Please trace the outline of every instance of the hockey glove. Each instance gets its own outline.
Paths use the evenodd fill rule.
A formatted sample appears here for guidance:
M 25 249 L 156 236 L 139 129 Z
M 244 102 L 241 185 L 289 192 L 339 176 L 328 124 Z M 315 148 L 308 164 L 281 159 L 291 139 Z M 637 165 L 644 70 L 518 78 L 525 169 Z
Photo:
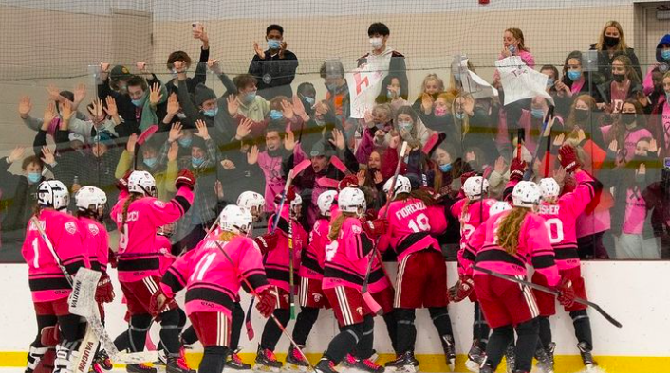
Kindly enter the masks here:
M 572 146 L 568 145 L 564 145 L 559 149 L 560 161 L 561 165 L 568 173 L 573 172 L 577 169 L 581 167 L 581 163 L 578 158 L 577 154 L 575 150 Z
M 108 260 L 111 267 L 112 268 L 117 268 L 118 266 L 118 254 L 116 253 L 110 248 L 109 250 L 108 248 Z
M 474 281 L 472 276 L 464 275 L 460 275 L 459 279 L 455 285 L 449 291 L 449 295 L 450 301 L 455 302 L 460 302 L 471 294 L 474 289 Z
M 149 311 L 153 317 L 157 316 L 165 310 L 165 306 L 171 299 L 166 296 L 160 289 L 152 295 L 149 306 Z
M 262 291 L 258 296 L 259 300 L 256 306 L 257 310 L 265 317 L 268 318 L 272 314 L 275 309 L 277 301 L 277 292 L 273 287 L 269 287 Z
M 563 278 L 561 282 L 556 289 L 560 293 L 557 295 L 557 299 L 561 305 L 567 308 L 571 307 L 574 303 L 575 298 L 576 296 L 572 288 L 571 283 L 567 278 Z
M 384 219 L 378 219 L 373 221 L 368 221 L 362 222 L 362 227 L 366 234 L 372 239 L 376 239 L 387 231 L 389 227 L 388 221 Z
M 114 300 L 115 295 L 110 277 L 106 274 L 103 273 L 99 281 L 96 289 L 95 298 L 96 302 L 101 303 L 110 303 Z
M 46 327 L 41 330 L 41 344 L 47 347 L 58 346 L 60 337 L 59 325 L 57 324 L 55 325 Z
M 178 190 L 181 186 L 185 186 L 192 190 L 194 190 L 195 184 L 195 177 L 193 173 L 189 170 L 185 169 L 181 169 L 179 172 L 175 182 L 175 184 Z
M 523 180 L 524 173 L 527 167 L 527 162 L 522 160 L 518 160 L 516 157 L 512 159 L 510 169 L 510 181 L 519 181 Z
M 278 236 L 276 232 L 272 232 L 255 238 L 254 237 L 254 241 L 258 246 L 262 254 L 265 255 L 271 251 L 276 247 L 277 243 Z

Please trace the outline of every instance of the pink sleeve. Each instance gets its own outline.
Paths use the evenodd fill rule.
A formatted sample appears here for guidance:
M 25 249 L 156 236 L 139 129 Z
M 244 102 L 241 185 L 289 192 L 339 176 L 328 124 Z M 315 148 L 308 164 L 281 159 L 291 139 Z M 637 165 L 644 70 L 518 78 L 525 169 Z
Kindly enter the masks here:
M 262 255 L 259 248 L 253 240 L 249 239 L 240 240 L 242 246 L 238 258 L 239 259 L 238 263 L 239 273 L 252 287 L 255 292 L 260 292 L 269 286 L 262 260 Z M 240 279 L 245 286 L 247 286 L 244 280 Z
M 459 220 L 462 212 L 463 200 L 464 199 L 460 199 L 451 206 L 450 211 L 453 217 Z
M 164 203 L 156 199 L 151 203 L 144 204 L 148 206 L 152 212 L 153 221 L 157 227 L 159 226 L 174 222 L 183 216 L 187 212 L 194 200 L 194 195 L 192 190 L 185 186 L 179 188 L 176 196 L 171 201 Z
M 578 184 L 573 191 L 560 197 L 560 201 L 561 205 L 567 207 L 575 218 L 582 214 L 595 195 L 595 183 L 592 177 L 584 170 L 581 170 L 573 174 Z
M 643 89 L 643 93 L 645 96 L 649 96 L 654 90 L 654 86 L 652 76 L 652 71 L 659 65 L 657 64 L 653 64 L 651 65 L 650 65 L 642 83 Z
M 366 164 L 369 157 L 374 148 L 373 138 L 368 129 L 367 128 L 363 131 L 363 135 L 360 143 L 357 149 L 355 154 L 357 161 L 361 164 Z
M 99 236 L 99 245 L 97 255 L 97 257 L 101 267 L 101 270 L 106 273 L 109 260 L 109 249 L 110 251 L 109 242 L 109 236 L 107 231 L 104 226 L 105 225 L 100 224 L 99 227 L 100 231 Z
M 476 253 L 480 250 L 484 243 L 488 224 L 481 224 L 472 234 L 461 252 L 459 250 L 458 263 L 462 269 L 462 274 L 468 275 L 472 275 L 473 271 L 472 267 L 475 261 Z
M 76 221 L 72 218 L 67 217 L 53 216 L 47 224 L 47 232 L 55 251 L 59 257 L 62 263 L 66 268 L 69 274 L 75 275 L 79 268 L 84 267 L 85 259 L 83 254 L 85 251 L 83 245 L 83 232 L 81 232 Z
M 528 214 L 523 228 L 525 228 L 524 235 L 524 241 L 529 254 L 531 263 L 535 270 L 547 278 L 548 285 L 552 287 L 557 285 L 560 281 L 560 276 L 554 261 L 554 252 L 549 239 L 549 233 L 544 218 L 534 214 Z
M 388 214 L 385 214 L 389 206 L 385 204 L 380 210 L 378 214 L 378 218 L 382 218 L 386 217 L 389 221 L 389 228 L 386 233 L 379 238 L 378 246 L 378 250 L 383 253 L 390 247 L 392 234 L 393 230 L 393 226 L 388 218 Z
M 196 248 L 184 255 L 177 258 L 167 270 L 163 276 L 160 283 L 161 289 L 168 297 L 173 298 L 174 294 L 186 287 L 188 279 L 191 275 L 192 269 L 192 263 L 191 259 L 199 249 L 202 243 L 207 241 L 201 241 Z
M 363 230 L 360 221 L 353 218 L 349 218 L 345 221 L 346 229 L 344 235 L 345 254 L 349 259 L 354 260 L 365 258 L 370 252 L 373 249 L 374 243 Z M 346 224 L 348 220 L 349 224 Z
M 436 235 L 442 234 L 447 228 L 447 222 L 443 211 L 440 205 L 434 205 L 432 206 L 428 206 L 427 211 L 431 227 L 431 234 Z

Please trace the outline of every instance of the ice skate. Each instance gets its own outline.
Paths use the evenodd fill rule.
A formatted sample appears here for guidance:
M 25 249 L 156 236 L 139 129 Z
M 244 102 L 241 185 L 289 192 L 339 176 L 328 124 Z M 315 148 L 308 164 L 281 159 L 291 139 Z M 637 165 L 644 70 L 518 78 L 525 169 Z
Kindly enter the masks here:
M 254 372 L 271 372 L 275 373 L 279 372 L 283 364 L 277 360 L 273 352 L 269 349 L 264 349 L 259 345 L 255 362 L 252 368 Z
M 251 364 L 247 364 L 242 362 L 241 358 L 239 357 L 238 353 L 240 349 L 234 351 L 227 357 L 224 369 L 224 371 L 243 371 L 251 369 Z
M 318 373 L 339 373 L 335 368 L 335 364 L 331 361 L 323 357 L 315 367 L 315 372 Z
M 289 348 L 287 356 L 286 363 L 284 370 L 288 372 L 307 372 L 310 366 L 308 361 L 306 360 L 298 349 L 291 345 Z M 304 346 L 300 346 L 301 349 L 304 349 Z
M 509 373 L 516 373 L 514 369 L 515 365 L 515 348 L 513 344 L 512 344 L 507 347 L 505 354 L 506 362 L 506 372 Z
M 414 352 L 410 350 L 398 356 L 396 360 L 389 362 L 385 364 L 385 368 L 390 369 L 395 369 L 397 372 L 412 373 L 418 372 L 419 368 L 419 361 L 414 357 Z
M 456 358 L 455 344 L 452 336 L 446 335 L 441 338 L 442 340 L 442 345 L 445 356 L 446 363 L 448 364 L 452 372 L 455 370 Z
M 554 373 L 553 366 L 553 362 L 546 350 L 542 347 L 539 347 L 536 351 L 534 356 L 537 361 L 537 368 L 541 370 L 541 372 L 546 373 Z
M 154 367 L 144 364 L 127 364 L 126 367 L 126 372 L 129 373 L 157 373 L 157 369 Z
M 358 361 L 358 359 L 349 353 L 345 355 L 345 357 L 341 363 L 342 367 L 346 369 L 351 368 L 355 368 L 356 365 Z
M 181 357 L 168 357 L 166 368 L 166 373 L 195 373 L 195 370 L 191 369 L 188 365 L 185 359 Z
M 484 359 L 485 355 L 485 351 L 482 351 L 477 342 L 475 341 L 472 346 L 468 353 L 468 358 L 465 364 L 467 369 L 472 372 L 477 373 L 480 371 L 480 366 Z
M 355 365 L 351 368 L 351 372 L 364 373 L 380 373 L 384 372 L 384 366 L 376 363 L 368 359 L 360 360 L 362 359 L 357 359 Z
M 584 364 L 586 368 L 586 371 L 595 371 L 598 364 L 594 361 L 591 352 L 591 348 L 588 347 L 585 342 L 580 342 L 577 346 L 579 350 Z

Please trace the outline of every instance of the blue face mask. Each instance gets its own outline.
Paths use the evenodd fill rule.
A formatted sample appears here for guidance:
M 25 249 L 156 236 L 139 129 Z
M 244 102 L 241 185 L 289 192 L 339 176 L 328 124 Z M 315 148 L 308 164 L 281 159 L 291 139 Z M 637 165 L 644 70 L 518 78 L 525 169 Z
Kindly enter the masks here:
M 192 157 L 192 164 L 194 167 L 198 167 L 202 165 L 204 163 L 205 159 L 201 157 Z
M 547 87 L 552 87 L 554 85 L 555 81 L 554 79 L 550 78 L 547 81 Z
M 567 74 L 569 80 L 574 81 L 576 81 L 580 79 L 582 74 L 583 73 L 579 70 L 569 70 Z
M 138 107 L 142 106 L 142 105 L 144 101 L 144 97 L 137 99 L 132 99 L 131 101 L 134 106 Z
M 338 87 L 338 85 L 333 83 L 328 83 L 330 84 L 326 84 L 327 90 L 330 91 L 335 91 Z
M 144 161 L 143 162 L 148 168 L 152 169 L 156 166 L 157 162 L 157 158 L 146 158 L 142 160 Z
M 244 98 L 244 100 L 246 103 L 250 103 L 255 99 L 256 95 L 256 91 L 252 91 L 252 92 L 247 93 Z
M 449 172 L 452 168 L 453 167 L 452 164 L 444 164 L 439 166 L 440 171 L 445 172 Z
M 516 52 L 516 47 L 514 45 L 510 45 L 508 48 L 509 52 L 513 54 Z
M 661 55 L 662 59 L 666 61 L 670 61 L 670 49 L 666 49 L 661 51 Z
M 315 98 L 306 96 L 303 96 L 303 97 L 305 100 L 310 106 L 315 104 Z
M 543 118 L 544 116 L 544 111 L 541 109 L 531 109 L 531 116 L 535 118 Z
M 177 140 L 179 145 L 184 148 L 187 148 L 191 146 L 193 139 L 192 137 L 183 137 Z
M 269 41 L 268 39 L 268 45 L 269 49 L 279 49 L 281 46 L 281 41 L 277 40 L 270 39 Z
M 30 184 L 34 184 L 40 181 L 42 174 L 39 172 L 30 172 L 27 174 L 27 178 Z
M 464 119 L 465 115 L 465 113 L 456 113 L 455 116 L 455 118 L 460 120 Z
M 399 129 L 409 132 L 411 131 L 413 126 L 412 122 L 406 121 L 398 121 L 398 125 Z
M 280 119 L 284 117 L 283 113 L 277 110 L 271 110 L 269 114 L 269 115 L 272 120 L 276 120 Z
M 386 95 L 388 99 L 392 99 L 393 98 L 393 94 L 392 91 L 388 90 L 387 89 L 387 93 Z
M 203 113 L 205 116 L 212 117 L 216 116 L 218 112 L 218 107 L 213 109 L 203 111 Z

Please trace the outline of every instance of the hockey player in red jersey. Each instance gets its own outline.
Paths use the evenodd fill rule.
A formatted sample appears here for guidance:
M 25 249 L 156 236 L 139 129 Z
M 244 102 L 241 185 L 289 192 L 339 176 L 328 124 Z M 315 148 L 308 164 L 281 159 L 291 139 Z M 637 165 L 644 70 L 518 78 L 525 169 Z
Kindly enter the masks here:
M 308 241 L 307 234 L 302 226 L 298 221 L 302 204 L 302 199 L 291 186 L 288 191 L 284 205 L 279 214 L 279 218 L 275 232 L 271 232 L 272 226 L 267 227 L 270 233 L 276 233 L 276 243 L 275 247 L 262 245 L 260 248 L 264 255 L 264 263 L 267 276 L 270 283 L 277 294 L 277 302 L 274 314 L 285 328 L 288 323 L 290 315 L 289 292 L 289 257 L 293 257 L 294 280 L 297 285 L 298 281 L 297 273 L 300 267 L 300 255 Z M 273 320 L 268 320 L 263 331 L 257 351 L 254 369 L 265 371 L 276 371 L 283 366 L 275 357 L 274 351 L 282 332 Z M 292 253 L 289 255 L 289 234 L 292 234 Z M 281 199 L 281 194 L 274 199 L 278 209 Z M 271 224 L 275 222 L 276 215 L 272 215 L 269 220 Z
M 133 171 L 128 178 L 127 183 L 128 195 L 122 197 L 112 210 L 111 217 L 117 224 L 120 235 L 118 259 L 118 270 L 122 291 L 127 300 L 127 305 L 130 316 L 128 335 L 132 352 L 140 351 L 144 349 L 146 335 L 153 318 L 160 316 L 161 331 L 160 332 L 161 342 L 168 354 L 166 369 L 167 373 L 187 373 L 191 371 L 184 360 L 180 358 L 179 327 L 179 315 L 176 302 L 170 301 L 156 315 L 150 308 L 150 302 L 159 292 L 159 254 L 156 242 L 157 231 L 160 226 L 177 221 L 190 207 L 193 201 L 193 190 L 196 180 L 189 170 L 181 170 L 176 178 L 177 195 L 170 201 L 165 203 L 155 198 L 155 181 L 152 175 L 146 171 Z M 156 373 L 156 368 L 133 364 L 125 366 L 128 372 Z
M 316 366 L 317 373 L 338 373 L 333 367 L 342 362 L 346 354 L 355 348 L 358 356 L 364 357 L 359 368 L 367 372 L 378 373 L 383 372 L 384 368 L 368 359 L 372 354 L 374 321 L 372 312 L 366 304 L 361 292 L 371 252 L 374 248 L 374 242 L 363 227 L 360 219 L 365 212 L 366 204 L 363 191 L 357 188 L 345 187 L 338 196 L 339 215 L 332 221 L 328 237 L 331 241 L 325 248 L 325 265 L 322 286 L 340 327 L 340 333 L 331 340 L 322 358 Z
M 581 215 L 596 193 L 602 186 L 583 170 L 574 150 L 571 146 L 565 145 L 559 151 L 561 165 L 568 174 L 572 174 L 577 182 L 575 189 L 570 192 L 562 194 L 558 183 L 552 178 L 542 179 L 539 184 L 542 194 L 542 203 L 539 209 L 539 215 L 545 218 L 549 233 L 549 238 L 551 245 L 554 250 L 556 263 L 562 278 L 570 281 L 577 297 L 586 299 L 586 291 L 584 279 L 581 274 L 581 265 L 577 250 L 576 230 L 575 228 L 577 217 Z M 537 357 L 547 355 L 549 368 L 553 370 L 553 352 L 555 345 L 552 341 L 549 317 L 555 314 L 555 297 L 551 294 L 533 290 L 539 307 L 540 341 Z M 579 350 L 585 365 L 588 370 L 596 364 L 591 354 L 592 346 L 591 328 L 585 305 L 577 303 L 565 308 L 572 319 Z M 533 274 L 532 281 L 541 285 L 547 285 L 544 277 Z
M 104 323 L 104 312 L 103 303 L 111 303 L 115 296 L 110 278 L 107 274 L 109 247 L 109 239 L 105 226 L 101 223 L 103 216 L 103 211 L 107 202 L 107 197 L 103 190 L 94 186 L 84 186 L 75 194 L 75 203 L 77 207 L 76 215 L 78 219 L 79 229 L 83 237 L 84 246 L 87 250 L 90 268 L 102 273 L 96 295 L 101 317 Z M 102 369 L 111 370 L 113 367 L 106 352 L 100 346 L 91 365 L 95 372 L 100 373 Z
M 484 195 L 488 192 L 489 184 L 487 180 L 481 176 L 472 176 L 467 178 L 463 184 L 462 191 L 465 197 L 454 204 L 451 208 L 451 213 L 460 223 L 460 248 L 457 254 L 459 279 L 455 286 L 451 288 L 449 292 L 451 301 L 456 302 L 463 300 L 466 292 L 470 292 L 469 299 L 474 302 L 475 313 L 473 329 L 473 343 L 468 354 L 466 365 L 471 371 L 477 371 L 484 357 L 484 353 L 490 332 L 490 328 L 482 314 L 474 292 L 469 291 L 475 285 L 472 276 L 465 275 L 465 271 L 460 264 L 464 249 L 469 238 L 479 226 L 489 218 L 490 207 L 496 202 L 492 199 L 484 199 Z
M 394 304 L 397 329 L 398 358 L 387 366 L 412 371 L 419 368 L 414 354 L 417 331 L 414 324 L 416 310 L 423 307 L 428 308 L 432 320 L 437 330 L 447 362 L 453 370 L 455 363 L 455 345 L 450 316 L 447 309 L 448 302 L 446 265 L 437 240 L 431 235 L 437 235 L 445 231 L 447 224 L 443 211 L 428 198 L 422 199 L 413 196 L 410 181 L 407 177 L 399 175 L 393 190 L 389 190 L 394 179 L 389 179 L 385 188 L 389 191 L 392 202 L 380 210 L 379 216 L 387 216 L 389 227 L 381 238 L 379 246 L 382 251 L 390 247 L 396 251 L 399 263 Z M 388 214 L 384 213 L 388 207 Z
M 547 278 L 547 284 L 561 292 L 559 299 L 563 304 L 571 305 L 575 297 L 567 282 L 562 282 L 555 264 L 545 220 L 534 212 L 540 200 L 540 188 L 532 182 L 521 181 L 514 188 L 512 192 L 513 209 L 499 213 L 493 216 L 472 235 L 465 249 L 462 260 L 467 275 L 473 274 L 472 262 L 476 262 L 479 267 L 502 274 L 522 278 L 527 276 L 526 265 L 531 264 L 536 271 Z M 532 359 L 538 340 L 538 307 L 530 289 L 519 285 L 507 279 L 503 279 L 474 270 L 475 291 L 486 319 L 493 331 L 487 346 L 486 358 L 479 371 L 489 373 L 495 371 L 507 347 L 513 339 L 515 330 L 518 337 L 515 348 L 515 373 L 530 373 Z
M 261 252 L 254 241 L 245 237 L 251 228 L 251 214 L 236 205 L 227 205 L 220 214 L 220 234 L 201 241 L 195 249 L 177 259 L 162 278 L 158 295 L 152 305 L 156 311 L 162 309 L 167 302 L 174 301 L 175 293 L 186 288 L 186 311 L 204 348 L 204 357 L 198 369 L 199 373 L 221 373 L 224 367 L 226 356 L 230 351 L 230 342 L 232 325 L 234 302 L 241 287 L 248 288 L 259 296 L 257 308 L 265 317 L 269 317 L 276 305 L 276 292 L 268 281 L 263 268 Z
M 38 330 L 36 338 L 29 347 L 27 373 L 31 372 L 36 368 L 47 351 L 47 347 L 42 344 L 42 333 L 45 328 L 51 329 L 58 324 L 60 339 L 56 348 L 56 358 L 54 364 L 54 373 L 72 372 L 71 364 L 77 357 L 79 345 L 83 337 L 82 318 L 69 312 L 67 299 L 72 290 L 70 281 L 80 268 L 85 267 L 87 260 L 81 233 L 78 226 L 77 219 L 65 213 L 69 200 L 68 190 L 62 182 L 55 180 L 41 182 L 37 190 L 37 206 L 34 216 L 29 221 L 22 250 L 22 254 L 28 265 L 28 280 L 37 321 Z

